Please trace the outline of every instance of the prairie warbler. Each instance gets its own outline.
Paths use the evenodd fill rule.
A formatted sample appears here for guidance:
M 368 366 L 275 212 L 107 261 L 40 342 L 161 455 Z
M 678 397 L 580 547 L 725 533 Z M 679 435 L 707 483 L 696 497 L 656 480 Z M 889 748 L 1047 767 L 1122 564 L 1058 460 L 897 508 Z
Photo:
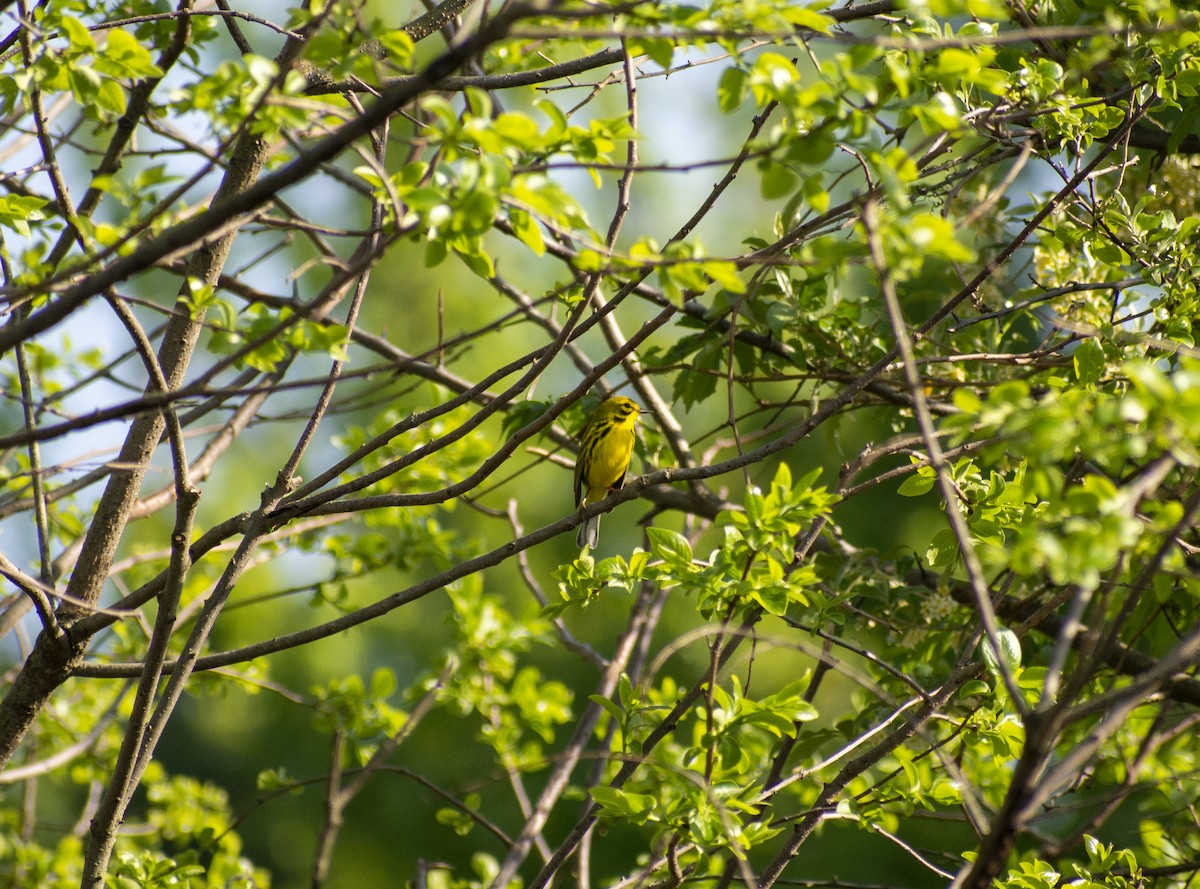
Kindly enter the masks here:
M 603 499 L 609 492 L 622 486 L 630 463 L 635 437 L 634 427 L 641 410 L 636 403 L 626 397 L 614 396 L 603 401 L 594 411 L 579 436 L 581 444 L 574 472 L 575 507 L 585 506 Z M 577 544 L 581 547 L 588 546 L 594 549 L 598 543 L 600 516 L 596 515 L 587 519 L 578 529 Z

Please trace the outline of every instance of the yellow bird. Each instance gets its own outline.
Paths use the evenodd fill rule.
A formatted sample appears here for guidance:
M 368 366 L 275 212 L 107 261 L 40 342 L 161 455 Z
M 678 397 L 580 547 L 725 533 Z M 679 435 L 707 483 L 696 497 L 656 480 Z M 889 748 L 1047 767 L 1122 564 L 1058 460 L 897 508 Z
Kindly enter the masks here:
M 604 499 L 609 492 L 620 488 L 624 482 L 632 454 L 635 438 L 635 426 L 641 410 L 635 402 L 622 396 L 614 396 L 603 401 L 594 411 L 579 436 L 581 445 L 574 472 L 575 505 L 579 507 Z M 600 515 L 595 515 L 586 520 L 578 529 L 577 543 L 580 547 L 587 546 L 594 549 L 598 543 Z

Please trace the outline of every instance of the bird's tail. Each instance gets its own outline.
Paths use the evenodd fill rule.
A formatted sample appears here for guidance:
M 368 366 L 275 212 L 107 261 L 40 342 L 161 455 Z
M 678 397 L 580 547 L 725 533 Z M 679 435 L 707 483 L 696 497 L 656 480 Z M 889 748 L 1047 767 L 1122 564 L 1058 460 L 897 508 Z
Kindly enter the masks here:
M 595 515 L 585 520 L 579 527 L 577 533 L 577 544 L 580 548 L 587 546 L 594 550 L 598 544 L 599 535 L 600 515 Z

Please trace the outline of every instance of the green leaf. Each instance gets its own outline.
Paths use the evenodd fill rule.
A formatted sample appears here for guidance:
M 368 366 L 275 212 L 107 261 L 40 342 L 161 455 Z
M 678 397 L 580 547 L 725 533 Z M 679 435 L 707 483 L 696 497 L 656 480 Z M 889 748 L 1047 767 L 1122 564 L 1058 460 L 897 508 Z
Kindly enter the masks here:
M 84 105 L 90 105 L 94 103 L 103 81 L 99 74 L 93 68 L 80 64 L 70 66 L 67 70 L 67 76 L 70 88 L 77 102 Z
M 748 80 L 756 101 L 760 106 L 772 100 L 780 100 L 791 95 L 793 86 L 798 79 L 798 74 L 795 66 L 790 59 L 780 54 L 772 52 L 764 52 L 756 59 Z
M 1073 366 L 1076 379 L 1082 384 L 1088 386 L 1094 385 L 1100 378 L 1106 368 L 1106 363 L 1103 348 L 1095 338 L 1089 338 L 1080 343 L 1073 354 Z
M 975 251 L 960 241 L 952 221 L 942 217 L 928 213 L 921 213 L 914 216 L 906 225 L 907 235 L 915 247 L 927 256 L 937 256 L 952 262 L 971 262 L 975 256 Z
M 917 497 L 929 492 L 936 483 L 936 475 L 933 470 L 923 466 L 922 470 L 908 476 L 896 491 L 899 495 L 907 497 Z
M 717 87 L 718 106 L 722 113 L 731 113 L 743 104 L 748 94 L 748 74 L 742 69 L 736 67 L 726 68 L 722 74 Z
M 1020 666 L 1022 657 L 1019 639 L 1013 631 L 1002 626 L 997 633 L 997 640 L 1000 646 L 1000 655 L 1008 672 L 1012 673 Z M 980 643 L 981 656 L 988 670 L 997 681 L 1001 680 L 1002 674 L 995 650 L 986 636 Z
M 629 41 L 629 52 L 633 55 L 648 55 L 656 64 L 665 69 L 670 67 L 675 49 L 675 44 L 673 40 L 668 38 L 637 38 Z
M 723 286 L 725 290 L 731 293 L 739 294 L 746 292 L 746 286 L 741 278 L 736 264 L 729 261 L 708 260 L 701 263 L 701 268 L 705 274 L 715 282 Z
M 64 15 L 59 20 L 59 25 L 64 33 L 68 38 L 72 51 L 78 54 L 94 53 L 97 47 L 94 39 L 83 22 L 76 18 Z
M 832 155 L 836 147 L 836 141 L 826 130 L 818 130 L 793 141 L 788 145 L 787 154 L 787 159 L 799 164 L 814 165 L 824 164 Z
M 931 567 L 940 568 L 946 567 L 951 564 L 957 559 L 959 551 L 958 541 L 952 530 L 947 528 L 941 530 L 935 534 L 926 551 L 926 558 Z
M 820 33 L 827 33 L 836 23 L 834 19 L 805 6 L 786 5 L 782 11 L 783 17 L 793 25 Z
M 127 105 L 127 98 L 124 89 L 116 82 L 112 80 L 104 80 L 99 86 L 96 96 L 96 107 L 114 118 L 119 116 L 125 112 Z
M 656 797 L 648 794 L 633 793 L 606 786 L 597 786 L 589 789 L 589 795 L 601 808 L 604 816 L 626 820 L 636 824 L 644 824 L 653 812 L 657 803 Z
M 387 53 L 389 63 L 401 68 L 407 68 L 411 66 L 415 45 L 408 33 L 401 29 L 397 29 L 384 32 L 377 37 L 381 45 Z
M 39 211 L 49 203 L 47 200 L 34 196 L 6 195 L 0 198 L 0 225 L 13 229 L 26 237 L 30 236 L 29 222 L 42 220 L 43 214 Z
M 763 173 L 760 185 L 763 198 L 770 200 L 782 198 L 791 194 L 797 185 L 797 176 L 792 170 L 778 163 L 771 161 L 767 161 L 762 164 Z
M 536 256 L 542 256 L 545 252 L 545 245 L 540 229 L 530 213 L 514 208 L 509 210 L 509 220 L 518 239 L 530 249 Z
M 133 80 L 162 76 L 163 72 L 154 62 L 148 49 L 133 35 L 121 29 L 109 29 L 106 33 L 104 50 L 96 55 L 95 64 L 96 69 L 107 76 Z
M 603 708 L 612 718 L 617 725 L 622 725 L 625 720 L 625 713 L 618 704 L 611 700 L 600 695 L 590 695 L 587 699 Z
M 691 568 L 693 560 L 693 551 L 686 538 L 676 532 L 663 528 L 652 526 L 646 530 L 652 553 L 660 558 L 669 566 Z
M 817 213 L 823 213 L 828 210 L 830 203 L 830 196 L 824 185 L 824 178 L 819 175 L 804 177 L 802 188 L 802 193 L 807 204 Z
M 495 269 L 491 258 L 487 253 L 477 249 L 467 251 L 459 250 L 457 252 L 460 258 L 475 274 L 482 278 L 489 279 L 495 276 Z
M 477 820 L 467 813 L 455 808 L 446 807 L 436 810 L 435 815 L 436 822 L 449 827 L 459 836 L 467 836 L 475 826 Z
M 989 685 L 982 680 L 972 680 L 964 684 L 960 690 L 959 694 L 964 697 L 969 697 L 989 694 L 991 690 Z

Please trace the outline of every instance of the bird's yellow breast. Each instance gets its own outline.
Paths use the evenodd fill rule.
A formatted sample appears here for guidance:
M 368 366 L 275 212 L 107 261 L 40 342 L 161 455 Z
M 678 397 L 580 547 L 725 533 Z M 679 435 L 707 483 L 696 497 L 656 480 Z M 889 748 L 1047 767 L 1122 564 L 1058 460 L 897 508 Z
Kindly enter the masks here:
M 627 469 L 632 452 L 634 441 L 634 432 L 633 427 L 636 414 L 627 421 L 618 422 L 597 449 L 594 458 L 589 465 L 586 479 L 589 492 L 597 492 L 600 497 L 623 476 Z

